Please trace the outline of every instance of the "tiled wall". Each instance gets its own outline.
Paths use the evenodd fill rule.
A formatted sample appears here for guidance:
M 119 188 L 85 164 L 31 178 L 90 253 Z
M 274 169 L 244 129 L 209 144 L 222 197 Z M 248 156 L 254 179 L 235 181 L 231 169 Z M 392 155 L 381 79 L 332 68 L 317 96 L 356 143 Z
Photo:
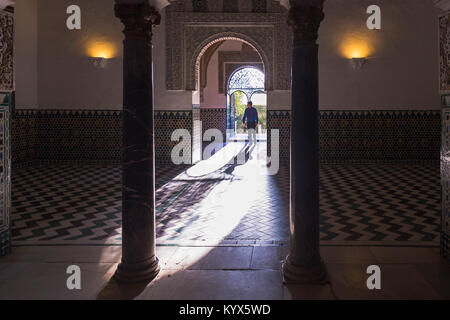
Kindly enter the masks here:
M 200 111 L 200 116 L 202 123 L 202 136 L 206 130 L 211 129 L 220 129 L 225 140 L 226 134 L 226 108 L 202 108 Z
M 11 249 L 10 215 L 11 201 L 11 167 L 10 160 L 11 162 L 10 135 L 10 109 L 9 105 L 2 105 L 0 108 L 0 257 L 9 253 Z
M 36 115 L 36 158 L 42 160 L 98 160 L 103 161 L 107 160 L 120 161 L 120 152 L 122 144 L 122 113 L 117 111 L 40 111 Z
M 321 161 L 327 163 L 362 162 L 438 161 L 440 149 L 440 111 L 320 111 L 320 147 Z M 13 121 L 13 164 L 36 160 L 120 161 L 122 138 L 122 113 L 118 111 L 60 111 L 40 110 L 38 111 L 17 111 Z M 170 153 L 176 142 L 171 141 L 171 135 L 174 129 L 182 128 L 192 132 L 192 111 L 156 111 L 155 116 L 155 144 L 158 163 L 170 163 Z M 289 161 L 290 129 L 290 111 L 268 111 L 268 129 L 280 129 L 280 157 L 282 161 Z M 202 109 L 200 115 L 203 125 L 203 132 L 210 128 L 219 128 L 225 135 L 225 109 Z
M 320 111 L 320 158 L 322 163 L 332 163 L 405 162 L 439 161 L 440 145 L 440 111 Z M 268 122 L 268 129 L 280 129 L 280 157 L 282 161 L 288 161 L 289 157 L 290 131 L 290 111 L 269 111 Z M 270 149 L 270 135 L 269 137 L 269 151 Z
M 36 159 L 36 115 L 34 111 L 28 111 L 19 111 L 14 113 L 12 121 L 12 162 L 13 164 L 30 162 Z
M 15 113 L 13 124 L 13 165 L 15 166 L 36 160 L 49 161 L 67 161 L 105 163 L 119 163 L 121 158 L 122 138 L 122 111 L 85 111 L 63 110 L 20 110 Z M 183 128 L 192 133 L 192 111 L 156 111 L 154 120 L 155 124 L 155 150 L 157 155 L 156 160 L 160 163 L 168 163 L 170 159 L 170 153 L 176 142 L 171 142 L 171 135 L 174 129 Z
M 290 155 L 290 127 L 291 123 L 290 116 L 290 111 L 267 111 L 267 145 L 268 155 L 271 156 L 272 155 L 271 150 L 272 146 L 271 141 L 271 129 L 279 129 L 279 156 L 281 162 L 288 162 Z
M 450 259 L 450 106 L 442 107 L 442 133 L 441 158 L 441 181 L 442 203 L 441 236 L 441 252 L 443 257 Z
M 120 161 L 122 141 L 122 113 L 118 111 L 100 111 L 30 110 L 19 110 L 15 112 L 13 123 L 13 166 L 35 160 L 56 161 Z
M 161 164 L 172 164 L 171 157 L 172 148 L 180 142 L 177 141 L 171 141 L 171 137 L 174 130 L 179 129 L 186 129 L 192 135 L 193 126 L 192 119 L 192 111 L 157 111 L 155 114 L 155 141 L 156 163 Z M 186 146 L 190 145 L 191 141 L 184 141 Z

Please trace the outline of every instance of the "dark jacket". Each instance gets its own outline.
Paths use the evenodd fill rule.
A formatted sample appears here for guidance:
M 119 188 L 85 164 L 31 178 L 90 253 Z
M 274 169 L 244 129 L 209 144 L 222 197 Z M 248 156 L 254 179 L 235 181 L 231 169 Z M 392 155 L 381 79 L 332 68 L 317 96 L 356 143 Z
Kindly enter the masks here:
M 258 113 L 256 109 L 257 108 L 251 107 L 250 108 L 246 108 L 243 118 L 243 123 L 248 123 L 255 124 L 255 126 L 258 122 Z

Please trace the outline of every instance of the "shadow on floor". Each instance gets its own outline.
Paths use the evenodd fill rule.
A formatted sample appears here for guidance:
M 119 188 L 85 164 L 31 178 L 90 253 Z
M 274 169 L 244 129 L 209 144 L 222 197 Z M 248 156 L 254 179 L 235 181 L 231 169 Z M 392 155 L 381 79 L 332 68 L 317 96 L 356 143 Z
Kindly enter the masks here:
M 97 296 L 97 300 L 132 300 L 138 297 L 152 281 L 147 281 L 135 283 L 121 283 L 117 282 L 113 277 L 107 284 L 100 292 Z

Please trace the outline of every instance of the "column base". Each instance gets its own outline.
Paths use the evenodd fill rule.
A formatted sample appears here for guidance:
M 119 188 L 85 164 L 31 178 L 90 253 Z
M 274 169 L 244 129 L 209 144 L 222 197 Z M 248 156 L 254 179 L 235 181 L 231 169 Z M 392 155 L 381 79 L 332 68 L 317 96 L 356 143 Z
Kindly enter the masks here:
M 329 283 L 329 279 L 323 260 L 318 265 L 311 267 L 307 267 L 296 265 L 291 260 L 289 254 L 283 264 L 282 268 L 283 274 L 283 280 L 285 284 L 325 284 Z
M 125 283 L 131 283 L 148 281 L 149 282 L 153 280 L 160 272 L 159 262 L 158 257 L 154 256 L 150 259 L 139 263 L 129 263 L 122 261 L 119 265 L 113 278 L 118 282 Z

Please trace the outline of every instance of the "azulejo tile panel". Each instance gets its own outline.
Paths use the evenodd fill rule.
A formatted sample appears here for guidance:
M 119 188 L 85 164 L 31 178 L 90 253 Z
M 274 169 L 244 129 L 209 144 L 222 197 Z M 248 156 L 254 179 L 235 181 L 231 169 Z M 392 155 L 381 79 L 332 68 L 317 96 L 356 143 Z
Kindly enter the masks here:
M 445 91 L 450 90 L 450 63 L 449 59 L 450 55 L 450 23 L 449 18 L 450 14 L 447 13 L 439 17 L 439 37 L 440 47 L 439 45 L 440 53 L 440 90 Z
M 322 162 L 332 163 L 363 162 L 433 161 L 437 162 L 439 158 L 440 140 L 440 111 L 402 111 L 395 110 L 391 111 L 320 111 L 319 119 L 320 137 L 320 158 Z M 290 111 L 269 111 L 268 124 L 268 129 L 280 129 L 280 156 L 282 160 L 289 160 L 290 130 Z
M 32 161 L 36 158 L 36 112 L 29 110 L 17 110 L 13 116 L 12 121 L 12 131 L 11 135 L 12 143 L 12 163 L 15 165 L 19 163 L 24 163 Z
M 450 260 L 450 237 L 449 235 L 445 233 L 441 233 L 441 255 L 448 260 Z
M 438 161 L 440 145 L 440 111 L 320 111 L 320 153 L 322 162 L 330 163 L 426 161 Z M 15 113 L 13 124 L 13 164 L 35 160 L 112 161 L 119 162 L 121 157 L 122 137 L 122 111 L 21 110 Z M 192 134 L 193 125 L 192 111 L 155 111 L 155 139 L 156 161 L 160 163 L 170 163 L 171 150 L 178 143 L 170 140 L 174 129 L 186 129 Z M 290 111 L 285 110 L 277 111 L 268 111 L 268 129 L 279 129 L 280 139 L 280 159 L 285 162 L 289 160 L 290 138 Z M 226 128 L 226 108 L 206 108 L 200 110 L 200 118 L 202 122 L 202 133 L 211 128 L 218 128 L 225 136 Z M 270 156 L 271 138 L 269 130 L 268 151 Z
M 80 110 L 20 110 L 15 113 L 13 129 L 13 159 L 15 165 L 36 160 L 51 161 L 103 162 L 120 162 L 122 143 L 122 111 Z M 160 163 L 169 163 L 171 151 L 176 142 L 171 142 L 171 134 L 176 129 L 186 129 L 192 134 L 192 111 L 155 111 L 154 117 L 155 129 L 155 143 L 156 161 Z
M 226 108 L 201 108 L 200 111 L 200 118 L 202 122 L 202 137 L 207 129 L 219 129 L 222 133 L 223 137 L 226 137 Z
M 279 154 L 281 162 L 288 162 L 290 157 L 290 132 L 291 122 L 290 111 L 267 111 L 267 121 L 268 133 L 267 138 L 268 152 L 268 156 L 272 156 L 272 145 L 271 141 L 272 139 L 271 130 L 279 130 Z
M 121 135 L 122 121 L 122 111 L 102 111 L 48 110 L 39 110 L 36 114 L 36 158 L 40 160 L 120 160 L 122 141 Z
M 161 164 L 172 164 L 171 156 L 172 150 L 175 145 L 181 144 L 181 146 L 190 149 L 192 139 L 189 141 L 184 140 L 182 141 L 172 141 L 171 137 L 173 132 L 178 129 L 184 129 L 188 131 L 192 137 L 193 124 L 192 111 L 155 111 L 155 139 L 156 163 Z
M 450 259 L 450 188 L 450 108 L 442 108 L 442 133 L 441 156 L 441 181 L 442 203 L 441 233 L 441 253 L 445 258 Z
M 10 148 L 10 109 L 9 105 L 0 106 L 0 257 L 9 253 L 11 249 L 11 224 L 10 219 L 11 197 L 11 179 Z

